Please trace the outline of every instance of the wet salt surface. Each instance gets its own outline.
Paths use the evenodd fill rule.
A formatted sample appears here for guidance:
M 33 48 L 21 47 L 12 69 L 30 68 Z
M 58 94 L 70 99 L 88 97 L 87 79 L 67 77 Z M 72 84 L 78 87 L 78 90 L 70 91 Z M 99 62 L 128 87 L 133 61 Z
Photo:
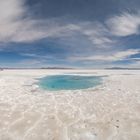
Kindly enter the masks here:
M 58 91 L 55 95 L 54 92 L 42 91 L 35 85 L 32 84 L 35 82 L 31 77 L 20 76 L 16 77 L 11 75 L 12 76 L 2 76 L 0 79 L 0 134 L 0 140 L 126 140 L 139 140 L 140 138 L 140 88 L 138 83 L 140 83 L 140 75 L 116 75 L 118 76 L 113 75 L 106 79 L 106 81 L 100 89 L 93 90 L 93 89 L 73 91 Z

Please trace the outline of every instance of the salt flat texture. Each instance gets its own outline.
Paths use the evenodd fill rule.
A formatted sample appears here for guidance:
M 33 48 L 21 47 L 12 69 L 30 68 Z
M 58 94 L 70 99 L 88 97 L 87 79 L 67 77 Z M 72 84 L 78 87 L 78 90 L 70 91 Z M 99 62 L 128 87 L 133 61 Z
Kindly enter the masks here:
M 140 71 L 124 70 L 5 70 L 0 72 L 0 140 L 140 140 Z M 62 74 L 65 73 L 79 73 L 83 74 L 87 73 L 90 75 L 105 75 L 109 77 L 104 77 L 104 81 L 103 85 L 95 89 L 80 90 L 74 91 L 68 91 L 50 92 L 41 90 L 36 84 L 38 78 L 48 75 L 55 74 Z

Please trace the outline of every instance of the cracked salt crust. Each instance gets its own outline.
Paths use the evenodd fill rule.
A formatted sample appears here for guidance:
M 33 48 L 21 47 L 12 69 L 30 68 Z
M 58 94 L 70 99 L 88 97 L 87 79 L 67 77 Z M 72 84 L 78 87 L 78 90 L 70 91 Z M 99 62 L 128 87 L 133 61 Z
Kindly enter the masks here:
M 140 85 L 139 87 L 140 79 L 140 71 L 126 70 L 5 70 L 0 72 L 0 140 L 126 140 L 140 140 Z M 83 74 L 94 75 L 98 76 L 107 75 L 102 86 L 96 89 L 81 90 L 75 91 L 65 91 L 53 92 L 41 90 L 39 88 L 36 84 L 37 79 L 47 75 L 60 74 L 74 73 L 78 74 Z

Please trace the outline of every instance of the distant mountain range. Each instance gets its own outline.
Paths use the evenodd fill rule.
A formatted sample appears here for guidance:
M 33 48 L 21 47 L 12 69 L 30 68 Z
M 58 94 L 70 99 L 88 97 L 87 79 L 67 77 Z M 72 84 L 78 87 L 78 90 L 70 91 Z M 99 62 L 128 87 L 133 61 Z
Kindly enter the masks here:
M 109 68 L 105 68 L 105 69 L 118 70 L 140 70 L 140 68 L 128 68 L 116 67 L 113 67 Z
M 5 67 L 1 67 L 3 68 L 0 68 L 0 70 L 9 69 L 74 69 L 76 68 L 72 68 L 62 67 L 48 67 L 36 68 L 17 68 L 19 67 L 15 68 Z
M 76 69 L 76 68 L 62 67 L 48 67 L 34 68 L 17 68 L 19 67 L 15 68 L 5 67 L 1 67 L 0 70 L 9 69 L 14 69 L 12 70 L 17 69 L 63 69 L 67 70 L 72 69 Z M 128 68 L 116 67 L 113 67 L 109 68 L 104 68 L 102 69 L 111 70 L 140 70 L 140 68 Z M 93 70 L 95 69 L 94 67 Z

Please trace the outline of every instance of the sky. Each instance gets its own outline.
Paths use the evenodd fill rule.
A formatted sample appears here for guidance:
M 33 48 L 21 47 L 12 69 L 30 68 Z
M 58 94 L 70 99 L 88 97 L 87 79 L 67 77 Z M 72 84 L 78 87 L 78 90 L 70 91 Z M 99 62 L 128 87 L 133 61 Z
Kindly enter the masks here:
M 0 0 L 0 67 L 25 68 L 57 67 L 89 68 L 104 68 L 117 67 L 140 68 L 140 0 L 69 0 Z

